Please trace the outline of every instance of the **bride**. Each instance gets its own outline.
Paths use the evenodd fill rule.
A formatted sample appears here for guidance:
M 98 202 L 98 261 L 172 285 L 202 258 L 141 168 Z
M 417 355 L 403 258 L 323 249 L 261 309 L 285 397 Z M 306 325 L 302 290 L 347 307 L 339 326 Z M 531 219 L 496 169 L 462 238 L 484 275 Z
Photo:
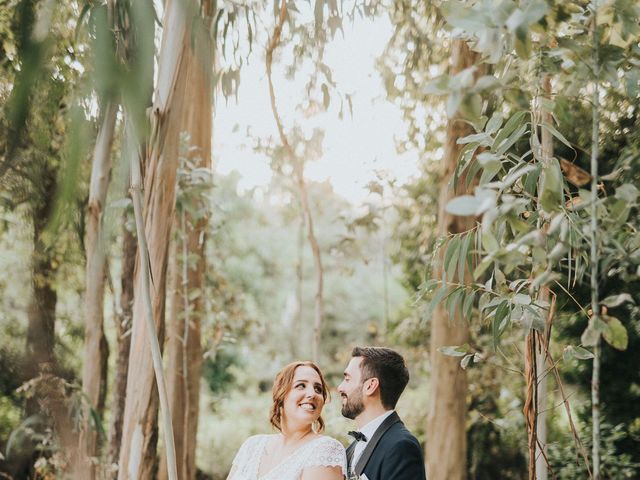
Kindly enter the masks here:
M 243 443 L 235 457 L 227 480 L 343 480 L 347 470 L 345 449 L 341 443 L 330 437 L 320 434 L 324 428 L 324 422 L 321 416 L 322 409 L 328 396 L 328 388 L 319 368 L 314 362 L 295 362 L 286 366 L 277 375 L 272 389 L 273 402 L 270 413 L 270 422 L 280 433 L 268 435 L 256 435 L 249 438 Z

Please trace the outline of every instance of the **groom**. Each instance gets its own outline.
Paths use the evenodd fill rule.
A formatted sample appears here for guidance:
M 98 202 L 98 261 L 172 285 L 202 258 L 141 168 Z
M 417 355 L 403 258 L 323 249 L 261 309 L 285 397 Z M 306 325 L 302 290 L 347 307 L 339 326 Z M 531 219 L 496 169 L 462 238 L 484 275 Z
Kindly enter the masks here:
M 344 379 L 337 389 L 342 398 L 342 415 L 356 421 L 359 432 L 349 432 L 355 439 L 347 449 L 347 454 L 349 479 L 386 480 L 426 480 L 422 450 L 416 438 L 407 430 L 394 409 L 401 394 L 409 381 L 409 374 L 402 355 L 390 349 L 379 347 L 355 347 L 352 352 L 352 358 L 344 372 Z

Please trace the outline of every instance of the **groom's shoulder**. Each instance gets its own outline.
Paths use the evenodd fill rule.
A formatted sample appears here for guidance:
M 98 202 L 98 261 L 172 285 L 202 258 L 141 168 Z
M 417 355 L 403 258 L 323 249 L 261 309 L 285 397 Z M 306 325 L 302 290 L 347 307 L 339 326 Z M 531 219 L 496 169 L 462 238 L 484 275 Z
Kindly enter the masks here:
M 401 443 L 407 445 L 414 445 L 420 447 L 420 445 L 417 439 L 408 429 L 402 422 L 398 422 L 390 427 L 386 433 L 381 440 L 387 443 L 392 444 Z

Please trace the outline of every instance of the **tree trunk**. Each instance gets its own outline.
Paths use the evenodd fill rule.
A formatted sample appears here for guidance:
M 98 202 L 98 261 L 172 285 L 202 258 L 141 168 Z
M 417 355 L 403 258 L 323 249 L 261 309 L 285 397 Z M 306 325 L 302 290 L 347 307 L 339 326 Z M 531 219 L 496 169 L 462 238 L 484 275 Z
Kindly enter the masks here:
M 151 285 L 151 298 L 153 315 L 161 346 L 164 333 L 164 313 L 168 248 L 175 207 L 175 186 L 178 163 L 180 128 L 187 85 L 187 54 L 190 44 L 190 22 L 194 15 L 193 2 L 166 0 L 163 24 L 163 37 L 158 63 L 159 68 L 158 82 L 153 109 L 152 128 L 144 186 L 144 213 L 145 235 L 148 240 L 149 260 L 152 280 Z M 142 480 L 155 478 L 158 400 L 151 354 L 145 322 L 145 305 L 142 293 L 143 283 L 139 254 L 134 284 L 135 293 L 131 345 L 118 476 L 119 480 Z
M 43 237 L 51 214 L 52 202 L 42 201 L 34 208 L 33 217 L 33 240 L 34 244 L 31 263 L 32 294 L 28 309 L 28 321 L 26 351 L 26 357 L 28 361 L 26 368 L 27 379 L 35 378 L 41 372 L 53 372 L 55 368 L 54 348 L 55 338 L 55 313 L 57 301 L 57 294 L 53 284 L 56 271 L 53 260 L 53 253 L 50 247 L 46 247 Z M 27 402 L 26 416 L 39 412 L 34 398 Z M 44 182 L 51 185 L 44 190 L 53 196 L 56 187 L 53 180 L 45 178 Z M 49 172 L 50 176 L 56 174 Z
M 112 389 L 111 423 L 109 445 L 109 463 L 117 465 L 119 461 L 122 437 L 133 318 L 134 283 L 137 249 L 137 240 L 132 230 L 127 227 L 130 213 L 125 212 L 123 216 L 122 232 L 121 285 L 120 311 L 115 320 L 117 337 L 118 355 L 116 362 L 116 372 Z M 136 118 L 147 119 L 143 112 L 151 107 L 154 83 L 154 34 L 153 5 L 148 1 L 130 4 L 131 10 L 120 11 L 114 22 L 118 31 L 116 46 L 118 58 L 135 72 L 137 83 L 134 95 L 135 101 Z M 128 96 L 123 96 L 123 106 L 127 120 L 125 129 L 123 155 L 128 163 L 147 159 L 147 139 L 134 133 L 133 122 L 130 117 L 131 107 L 131 91 Z M 119 472 L 114 471 L 108 475 L 115 480 Z M 129 175 L 126 184 L 130 183 Z
M 110 431 L 109 448 L 109 462 L 116 465 L 119 458 L 126 393 L 126 388 L 131 340 L 130 332 L 132 320 L 132 312 L 134 293 L 133 281 L 135 272 L 135 263 L 137 250 L 136 237 L 126 228 L 126 215 L 123 222 L 122 270 L 121 283 L 120 314 L 116 317 L 116 328 L 118 351 L 115 376 L 112 388 L 112 406 L 111 415 L 112 419 Z M 118 472 L 114 472 L 110 478 L 115 478 Z
M 548 315 L 544 332 L 529 331 L 525 338 L 525 358 L 524 366 L 526 383 L 524 409 L 525 422 L 527 426 L 529 459 L 529 480 L 546 480 L 547 476 L 546 443 L 546 428 L 547 416 L 546 412 L 547 390 L 546 351 L 552 323 L 553 311 Z M 553 138 L 548 129 L 540 128 L 541 136 L 539 157 L 544 165 L 550 164 L 553 155 Z M 538 119 L 535 123 L 545 123 L 550 125 L 554 122 L 551 113 L 546 111 L 540 102 L 537 112 Z M 542 90 L 545 98 L 551 99 L 551 80 L 549 75 L 544 75 L 542 83 Z M 542 286 L 537 295 L 537 299 L 548 304 L 551 298 L 549 286 Z M 537 135 L 537 131 L 533 131 L 532 135 Z
M 28 308 L 27 355 L 30 364 L 29 377 L 33 378 L 41 371 L 52 371 L 55 364 L 54 354 L 55 330 L 55 312 L 57 301 L 57 294 L 53 284 L 53 278 L 55 274 L 52 257 L 45 250 L 41 236 L 44 229 L 45 220 L 36 220 L 34 236 L 35 247 L 32 258 L 32 297 Z
M 299 160 L 301 164 L 295 168 L 296 172 L 298 190 L 306 220 L 307 230 L 307 235 L 312 251 L 316 272 L 316 287 L 314 317 L 313 339 L 312 348 L 312 358 L 314 362 L 319 362 L 319 349 L 321 338 L 321 333 L 324 314 L 324 301 L 323 294 L 324 274 L 320 248 L 314 232 L 313 218 L 311 213 L 301 160 Z
M 201 322 L 204 313 L 205 253 L 204 249 L 207 219 L 192 220 L 183 209 L 176 220 L 181 232 L 180 238 L 176 243 L 173 299 L 168 330 L 167 352 L 168 364 L 168 391 L 175 440 L 177 467 L 180 479 L 195 480 L 196 471 L 195 454 L 199 407 L 200 381 L 202 365 Z M 189 86 L 185 99 L 185 113 L 182 127 L 190 136 L 188 157 L 200 168 L 211 168 L 212 106 L 212 75 L 213 64 L 212 45 L 208 36 L 198 40 L 197 48 L 203 48 L 203 52 L 186 52 L 186 82 Z M 161 462 L 159 478 L 163 480 L 168 478 L 165 457 L 161 457 Z M 198 259 L 193 267 L 188 260 L 191 255 Z
M 536 362 L 538 368 L 536 410 L 538 416 L 536 434 L 536 480 L 547 480 L 548 476 L 547 460 L 546 456 L 547 452 L 546 444 L 547 440 L 547 374 L 546 349 L 548 349 L 553 319 L 553 310 L 550 310 L 546 323 L 546 327 L 536 352 Z M 553 137 L 548 129 L 542 129 L 541 134 L 542 158 L 546 163 L 550 162 L 554 155 L 553 142 Z M 543 90 L 545 98 L 551 100 L 552 96 L 551 78 L 546 74 L 543 79 Z M 538 299 L 550 304 L 551 298 L 549 287 L 545 286 L 539 292 Z M 553 120 L 552 113 L 542 109 L 541 116 L 542 122 L 552 126 Z
M 65 447 L 70 447 L 73 442 L 70 438 L 71 431 L 64 422 L 69 415 L 59 416 L 57 406 L 61 401 L 60 378 L 56 375 L 58 368 L 54 353 L 57 294 L 55 287 L 56 267 L 54 261 L 55 250 L 45 240 L 46 230 L 52 214 L 53 202 L 39 199 L 52 198 L 57 188 L 55 180 L 57 174 L 47 163 L 40 178 L 42 183 L 37 190 L 38 199 L 32 204 L 31 218 L 33 226 L 33 250 L 31 258 L 31 276 L 32 290 L 27 312 L 28 319 L 25 358 L 24 376 L 20 381 L 32 381 L 31 394 L 25 403 L 25 419 L 39 414 L 44 417 L 47 426 L 51 427 Z M 17 478 L 22 476 L 26 477 L 33 474 L 33 463 L 36 457 L 36 444 L 35 439 L 12 459 L 10 470 Z M 75 467 L 75 449 L 69 448 L 70 464 Z M 44 433 L 38 430 L 33 433 Z
M 95 144 L 91 177 L 88 208 L 86 238 L 86 271 L 84 353 L 82 373 L 82 388 L 88 405 L 84 405 L 79 449 L 82 466 L 81 477 L 90 480 L 95 478 L 96 471 L 95 464 L 90 458 L 97 455 L 98 446 L 97 429 L 91 424 L 92 416 L 89 409 L 93 409 L 102 418 L 106 391 L 108 349 L 103 326 L 104 318 L 105 246 L 103 237 L 102 220 L 103 209 L 105 205 L 111 168 L 111 148 L 113 143 L 118 105 L 114 102 L 110 102 L 106 105 L 103 115 L 102 124 Z
M 431 340 L 430 344 L 431 372 L 431 401 L 428 418 L 426 457 L 428 477 L 434 480 L 458 480 L 466 478 L 466 444 L 467 380 L 466 373 L 459 365 L 459 359 L 442 354 L 437 349 L 442 346 L 461 345 L 468 341 L 467 319 L 462 318 L 458 313 L 455 318 L 449 318 L 444 305 L 440 304 L 435 310 L 431 320 Z M 474 225 L 474 218 L 452 216 L 445 211 L 445 206 L 452 197 L 461 193 L 453 191 L 448 185 L 456 168 L 461 148 L 457 143 L 458 139 L 472 133 L 471 127 L 456 115 L 448 122 L 439 200 L 438 235 L 442 237 L 468 230 Z M 452 56 L 449 74 L 453 75 L 475 64 L 475 55 L 462 40 L 453 40 L 452 45 Z M 439 265 L 439 270 L 435 274 L 437 278 L 441 278 L 443 258 L 441 254 Z

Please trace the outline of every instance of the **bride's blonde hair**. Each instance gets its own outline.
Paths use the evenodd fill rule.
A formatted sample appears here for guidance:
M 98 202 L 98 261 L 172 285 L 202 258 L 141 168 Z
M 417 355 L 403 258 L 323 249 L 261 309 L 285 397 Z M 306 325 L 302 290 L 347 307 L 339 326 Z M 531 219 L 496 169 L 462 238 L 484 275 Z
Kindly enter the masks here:
M 272 390 L 272 396 L 273 402 L 270 411 L 270 422 L 277 430 L 282 431 L 282 411 L 285 397 L 291 389 L 296 369 L 301 366 L 306 366 L 315 370 L 318 374 L 320 378 L 322 387 L 322 397 L 325 402 L 330 398 L 328 386 L 320 369 L 314 362 L 306 361 L 291 362 L 278 372 L 275 379 Z M 315 430 L 318 434 L 323 431 L 325 425 L 321 415 L 317 421 L 319 425 Z

